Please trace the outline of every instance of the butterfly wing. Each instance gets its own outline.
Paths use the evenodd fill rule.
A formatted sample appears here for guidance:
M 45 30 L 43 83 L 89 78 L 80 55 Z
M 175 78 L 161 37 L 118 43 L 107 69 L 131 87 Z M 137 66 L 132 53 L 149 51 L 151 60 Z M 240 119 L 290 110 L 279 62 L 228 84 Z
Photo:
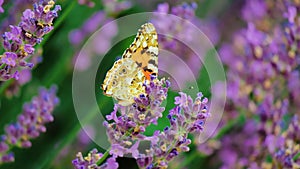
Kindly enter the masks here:
M 146 79 L 149 80 L 151 75 L 157 75 L 158 70 L 157 66 L 158 58 L 158 48 L 157 35 L 156 31 L 154 27 L 151 23 L 147 23 L 141 26 L 133 43 L 125 51 L 122 56 L 122 58 L 115 62 L 113 66 L 107 73 L 104 81 L 102 86 L 105 95 L 113 97 L 118 100 L 120 105 L 126 106 L 134 102 L 134 97 L 137 97 L 141 94 L 146 92 L 143 85 Z
M 150 76 L 152 75 L 157 76 L 158 72 L 158 37 L 154 26 L 150 23 L 146 23 L 141 26 L 141 27 L 138 31 L 138 32 L 134 41 L 130 46 L 130 47 L 125 50 L 122 57 L 125 58 L 131 58 L 135 61 L 138 66 L 138 67 L 142 69 L 144 74 L 146 77 L 146 79 L 150 80 Z
M 134 97 L 138 97 L 140 93 L 145 93 L 145 90 L 143 86 L 143 82 L 146 80 L 144 75 L 143 73 L 138 67 L 134 61 L 130 58 L 123 58 L 125 59 L 121 59 L 114 63 L 113 67 L 107 72 L 106 77 L 102 86 L 105 95 L 113 97 L 117 100 L 118 100 L 119 104 L 126 106 L 134 102 Z

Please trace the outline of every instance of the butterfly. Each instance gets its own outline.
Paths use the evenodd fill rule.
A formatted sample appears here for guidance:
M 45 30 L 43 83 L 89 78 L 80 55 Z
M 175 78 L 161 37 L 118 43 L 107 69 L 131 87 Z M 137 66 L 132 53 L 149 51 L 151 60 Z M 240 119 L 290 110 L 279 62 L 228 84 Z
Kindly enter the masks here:
M 149 23 L 144 23 L 138 31 L 138 32 L 132 44 L 124 52 L 121 59 L 117 60 L 112 67 L 107 73 L 102 86 L 105 95 L 112 97 L 116 99 L 120 105 L 127 106 L 134 102 L 134 97 L 139 97 L 139 95 L 145 93 L 145 89 L 143 84 L 147 81 L 150 81 L 151 77 L 158 75 L 158 38 L 156 30 L 153 24 Z

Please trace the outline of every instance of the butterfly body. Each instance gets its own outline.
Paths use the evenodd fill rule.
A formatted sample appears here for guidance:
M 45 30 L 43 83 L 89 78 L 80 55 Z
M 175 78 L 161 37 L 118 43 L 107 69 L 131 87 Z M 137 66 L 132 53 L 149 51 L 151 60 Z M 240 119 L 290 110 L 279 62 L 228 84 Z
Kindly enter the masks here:
M 143 85 L 146 81 L 150 81 L 151 76 L 157 76 L 158 70 L 158 49 L 157 34 L 154 26 L 150 23 L 145 23 L 147 24 L 142 25 L 138 32 L 134 41 L 124 52 L 121 59 L 117 60 L 112 67 L 107 73 L 102 86 L 105 95 L 110 96 L 116 99 L 118 103 L 124 106 L 131 105 L 134 101 L 134 97 L 137 97 L 141 94 L 145 94 L 145 89 Z

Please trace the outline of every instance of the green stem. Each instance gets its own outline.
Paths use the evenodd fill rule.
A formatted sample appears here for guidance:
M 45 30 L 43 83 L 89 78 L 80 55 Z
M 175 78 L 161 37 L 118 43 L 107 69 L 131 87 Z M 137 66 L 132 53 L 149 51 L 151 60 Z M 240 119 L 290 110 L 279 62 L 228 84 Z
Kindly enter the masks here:
M 2 64 L 0 67 L 0 69 L 3 69 L 6 65 L 7 64 Z M 2 55 L 1 54 L 1 56 L 2 56 Z
M 109 154 L 109 152 L 111 148 L 110 148 L 107 150 L 106 151 L 103 155 L 101 159 L 98 160 L 96 164 L 99 166 L 100 165 L 106 160 Z
M 0 87 L 0 96 L 2 96 L 2 95 L 7 88 L 11 85 L 14 80 L 15 79 L 10 79 L 10 80 L 3 82 L 3 83 Z
M 300 158 L 300 152 L 298 152 L 293 158 L 294 162 L 295 161 L 299 158 Z

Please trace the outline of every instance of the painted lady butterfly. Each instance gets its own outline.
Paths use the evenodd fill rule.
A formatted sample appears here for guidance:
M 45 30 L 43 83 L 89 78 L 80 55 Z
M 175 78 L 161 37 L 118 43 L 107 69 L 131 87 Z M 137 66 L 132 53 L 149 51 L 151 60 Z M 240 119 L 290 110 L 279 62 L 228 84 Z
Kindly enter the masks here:
M 145 89 L 143 83 L 150 80 L 151 76 L 157 76 L 158 70 L 158 45 L 157 34 L 154 26 L 150 23 L 144 23 L 138 31 L 136 37 L 130 47 L 125 50 L 122 56 L 122 58 L 116 61 L 113 66 L 107 73 L 102 86 L 105 95 L 110 96 L 116 99 L 120 105 L 126 106 L 132 104 L 134 101 L 134 97 L 137 97 L 141 94 L 145 93 Z

